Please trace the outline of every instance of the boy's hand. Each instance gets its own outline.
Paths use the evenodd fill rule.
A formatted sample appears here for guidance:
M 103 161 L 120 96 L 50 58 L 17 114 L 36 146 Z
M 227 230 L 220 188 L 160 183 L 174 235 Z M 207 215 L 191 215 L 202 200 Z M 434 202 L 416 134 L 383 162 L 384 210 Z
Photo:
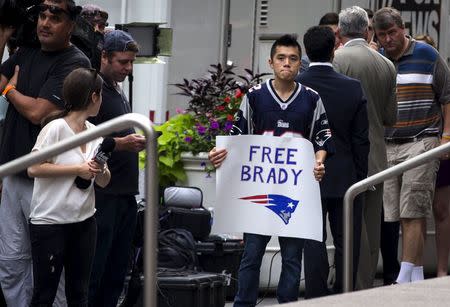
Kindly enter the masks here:
M 227 153 L 226 149 L 216 149 L 216 147 L 215 147 L 209 152 L 208 157 L 208 158 L 210 161 L 214 166 L 216 168 L 220 167 L 220 166 L 225 159 L 227 155 Z
M 316 164 L 314 168 L 314 173 L 315 179 L 319 182 L 321 181 L 325 173 L 325 167 L 322 161 L 318 160 L 316 160 Z

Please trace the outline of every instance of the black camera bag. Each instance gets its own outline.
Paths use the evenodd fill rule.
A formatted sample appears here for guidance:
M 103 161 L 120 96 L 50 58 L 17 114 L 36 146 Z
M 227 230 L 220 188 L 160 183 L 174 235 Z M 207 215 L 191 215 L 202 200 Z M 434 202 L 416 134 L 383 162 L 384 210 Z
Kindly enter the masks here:
M 175 228 L 180 228 L 185 229 L 192 233 L 192 234 L 196 240 L 201 240 L 206 238 L 209 236 L 211 229 L 211 213 L 202 206 L 203 195 L 200 189 L 193 187 L 167 187 L 163 193 L 163 203 L 160 210 L 160 229 L 165 230 Z

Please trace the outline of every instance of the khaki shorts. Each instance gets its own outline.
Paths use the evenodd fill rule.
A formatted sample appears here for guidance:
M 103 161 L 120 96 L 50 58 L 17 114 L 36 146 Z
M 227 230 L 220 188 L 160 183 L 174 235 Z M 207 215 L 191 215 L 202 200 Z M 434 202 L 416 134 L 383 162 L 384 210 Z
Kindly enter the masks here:
M 402 175 L 388 179 L 384 183 L 383 205 L 386 222 L 398 221 L 403 218 L 407 219 L 422 218 L 429 216 L 433 202 L 436 174 L 439 167 L 439 160 L 437 159 L 404 172 Z M 388 167 L 391 167 L 432 149 L 439 145 L 439 139 L 436 137 L 426 137 L 414 142 L 399 144 L 387 143 L 387 149 Z

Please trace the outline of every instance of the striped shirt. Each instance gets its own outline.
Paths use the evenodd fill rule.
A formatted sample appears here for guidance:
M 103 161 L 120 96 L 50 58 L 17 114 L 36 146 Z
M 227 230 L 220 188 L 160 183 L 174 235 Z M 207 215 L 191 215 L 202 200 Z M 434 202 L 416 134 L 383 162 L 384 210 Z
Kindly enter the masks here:
M 441 105 L 450 102 L 450 72 L 444 61 L 436 50 L 427 44 L 410 39 L 410 45 L 406 52 L 397 61 L 393 61 L 396 67 L 397 73 L 397 98 L 398 106 L 397 121 L 394 126 L 386 129 L 385 133 L 385 137 L 389 139 L 404 138 L 410 138 L 423 135 L 438 135 L 441 129 L 442 121 Z

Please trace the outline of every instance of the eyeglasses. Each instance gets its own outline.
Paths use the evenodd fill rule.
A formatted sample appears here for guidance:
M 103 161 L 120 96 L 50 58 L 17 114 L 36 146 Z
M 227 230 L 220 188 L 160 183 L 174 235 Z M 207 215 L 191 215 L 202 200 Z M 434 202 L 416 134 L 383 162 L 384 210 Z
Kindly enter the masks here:
M 51 14 L 58 15 L 64 13 L 70 17 L 73 15 L 68 11 L 58 6 L 45 4 L 39 4 L 37 7 L 38 12 L 40 13 L 44 12 L 48 10 Z

